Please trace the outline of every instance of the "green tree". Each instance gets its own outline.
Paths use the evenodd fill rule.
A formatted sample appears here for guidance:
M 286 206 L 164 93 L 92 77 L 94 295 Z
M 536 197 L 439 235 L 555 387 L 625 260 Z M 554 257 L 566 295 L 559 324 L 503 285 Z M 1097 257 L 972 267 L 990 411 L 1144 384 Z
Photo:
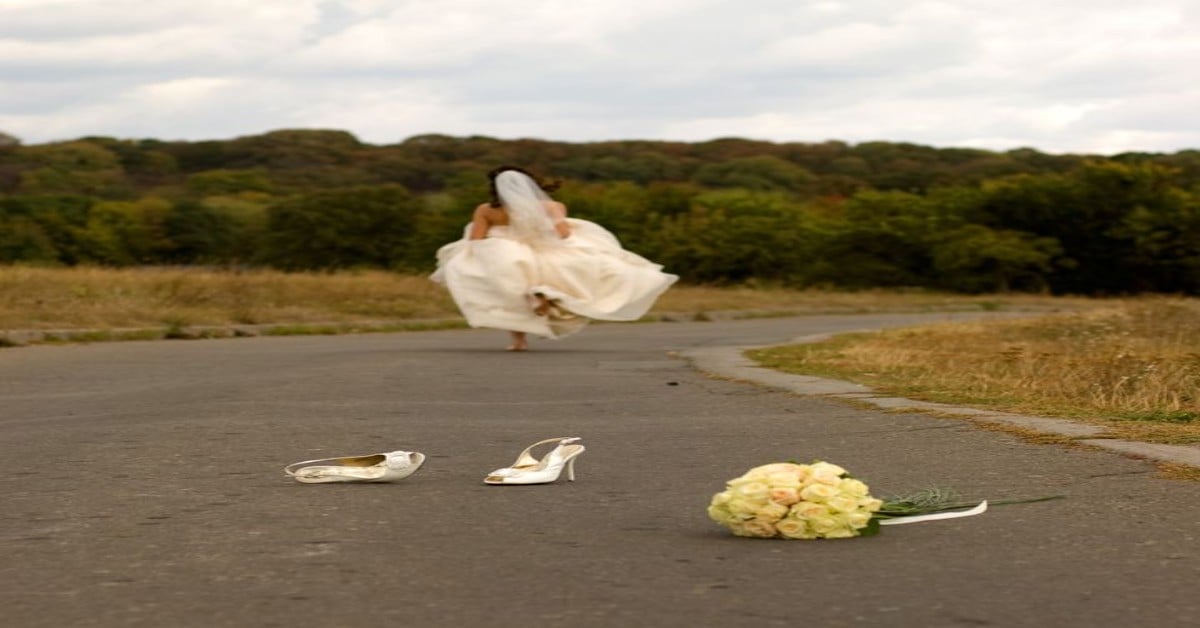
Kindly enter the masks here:
M 12 219 L 24 217 L 37 226 L 44 237 L 48 239 L 59 261 L 68 265 L 86 261 L 86 257 L 80 236 L 88 218 L 89 209 L 96 203 L 93 198 L 77 195 L 50 195 L 28 196 L 21 195 L 4 197 L 0 195 L 0 216 Z
M 178 165 L 174 156 L 160 149 L 163 143 L 153 140 L 124 140 L 107 137 L 86 137 L 84 141 L 103 148 L 116 156 L 124 173 L 131 183 L 143 186 L 155 186 L 167 183 L 178 173 Z
M 269 208 L 273 198 L 263 193 L 243 192 L 234 195 L 210 196 L 200 201 L 206 213 L 211 213 L 212 217 L 192 216 L 186 221 L 197 238 L 204 236 L 196 230 L 203 228 L 204 222 L 212 220 L 223 231 L 228 229 L 228 234 L 222 233 L 207 243 L 200 241 L 192 245 L 197 254 L 207 261 L 242 264 L 266 261 L 265 247 L 269 226 Z M 227 244 L 227 249 L 221 250 L 222 244 Z M 183 225 L 175 225 L 177 229 L 183 229 Z
M 1131 242 L 1133 250 L 1127 263 L 1137 271 L 1135 290 L 1200 294 L 1200 198 L 1178 191 L 1175 202 L 1169 206 L 1154 208 L 1140 205 L 1126 214 L 1114 233 Z
M 566 186 L 556 194 L 557 198 L 566 205 L 571 216 L 597 222 L 610 230 L 628 246 L 637 246 L 644 231 L 647 214 L 647 207 L 650 201 L 645 187 L 629 182 L 617 182 L 604 184 L 578 184 Z
M 700 184 L 715 187 L 729 187 L 760 191 L 784 190 L 799 193 L 808 191 L 808 186 L 814 182 L 815 178 L 812 174 L 803 168 L 780 158 L 768 155 L 734 159 L 701 167 L 692 177 L 693 181 Z
M 1185 196 L 1172 184 L 1173 170 L 1151 163 L 1119 163 L 1111 161 L 1092 161 L 1069 173 L 1017 176 L 990 183 L 984 187 L 987 197 L 983 207 L 988 226 L 1030 233 L 1058 240 L 1064 253 L 1058 271 L 1048 278 L 1054 292 L 1115 294 L 1162 289 L 1152 272 L 1154 252 L 1143 248 L 1151 242 L 1144 237 L 1149 224 L 1159 240 L 1177 227 L 1171 226 L 1176 217 L 1185 217 L 1179 227 L 1186 229 Z
M 822 221 L 779 193 L 754 193 L 742 190 L 730 190 L 704 194 L 695 198 L 692 208 L 686 213 L 663 216 L 656 215 L 650 224 L 641 251 L 689 281 L 715 283 L 741 282 L 752 279 L 802 284 L 808 281 L 823 227 Z
M 471 192 L 460 189 L 459 194 L 442 193 L 426 195 L 421 200 L 421 207 L 416 217 L 412 236 L 407 240 L 402 266 L 408 269 L 424 272 L 432 270 L 435 263 L 436 252 L 441 247 L 464 236 L 464 230 L 471 217 L 471 211 L 479 202 L 482 192 Z
M 951 231 L 936 233 L 933 237 L 932 261 L 938 287 L 964 292 L 1007 292 L 1013 289 L 1044 291 L 1049 286 L 1047 278 L 1053 268 L 1053 261 L 1063 250 L 1055 239 L 1009 230 L 995 230 L 980 224 L 969 224 Z
M 210 263 L 233 260 L 233 247 L 236 237 L 235 226 L 229 216 L 197 201 L 184 201 L 175 205 L 165 219 L 163 225 L 166 237 L 169 242 L 164 258 L 174 263 L 181 264 Z
M 845 203 L 842 215 L 830 236 L 822 242 L 820 273 L 814 278 L 819 281 L 855 288 L 882 286 L 925 286 L 930 280 L 930 255 L 928 237 L 939 224 L 939 215 L 925 197 L 912 193 L 893 191 L 884 192 L 866 191 L 855 195 Z
M 41 263 L 53 263 L 58 261 L 58 253 L 53 242 L 38 223 L 26 216 L 0 216 L 0 263 L 26 262 Z
M 249 191 L 268 193 L 272 191 L 272 186 L 266 171 L 261 169 L 239 170 L 218 169 L 201 172 L 191 175 L 187 179 L 187 185 L 189 192 L 196 195 L 203 196 L 226 195 Z
M 116 266 L 160 263 L 172 246 L 167 237 L 165 222 L 172 205 L 162 198 L 148 197 L 133 202 L 117 201 L 106 201 L 98 203 L 89 208 L 86 223 L 77 235 L 86 261 Z
M 118 157 L 111 151 L 94 143 L 83 141 L 68 142 L 22 147 L 17 154 L 18 159 L 25 165 L 18 191 L 27 194 L 77 193 L 98 196 L 124 195 L 127 191 L 124 173 Z
M 278 266 L 290 269 L 311 269 L 365 267 L 395 267 L 404 264 L 409 239 L 413 233 L 420 208 L 413 196 L 402 185 L 356 187 L 318 191 L 288 199 L 270 207 L 269 214 L 268 260 Z

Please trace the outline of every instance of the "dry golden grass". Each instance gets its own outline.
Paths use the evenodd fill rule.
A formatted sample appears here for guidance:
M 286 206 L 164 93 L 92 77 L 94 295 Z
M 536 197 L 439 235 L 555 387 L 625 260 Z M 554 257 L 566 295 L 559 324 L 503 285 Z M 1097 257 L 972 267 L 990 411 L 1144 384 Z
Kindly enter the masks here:
M 0 329 L 103 329 L 144 326 L 332 322 L 437 318 L 458 314 L 444 289 L 425 278 L 377 271 L 329 274 L 309 273 L 288 273 L 266 270 L 228 272 L 191 269 L 141 268 L 133 269 L 0 267 Z
M 1158 477 L 1170 479 L 1189 481 L 1200 481 L 1200 467 L 1195 467 L 1188 465 L 1169 463 L 1157 463 Z
M 826 343 L 775 348 L 751 353 L 762 364 L 788 371 L 854 380 L 889 394 L 1017 412 L 1074 418 L 1105 425 L 1113 437 L 1154 442 L 1183 443 L 1200 442 L 1200 299 L 1146 298 L 1110 302 L 1106 307 L 1041 317 L 946 324 L 841 337 Z
M 422 276 L 375 271 L 327 273 L 287 273 L 265 269 L 239 272 L 184 268 L 52 268 L 0 266 L 0 330 L 99 329 L 173 326 L 387 321 L 457 317 L 458 313 L 445 290 Z M 675 314 L 701 319 L 715 312 L 740 311 L 742 316 L 849 312 L 976 311 L 1073 307 L 1082 301 L 1030 296 L 967 296 L 920 292 L 876 291 L 849 292 L 805 291 L 772 288 L 677 286 L 668 291 L 655 306 L 654 315 Z

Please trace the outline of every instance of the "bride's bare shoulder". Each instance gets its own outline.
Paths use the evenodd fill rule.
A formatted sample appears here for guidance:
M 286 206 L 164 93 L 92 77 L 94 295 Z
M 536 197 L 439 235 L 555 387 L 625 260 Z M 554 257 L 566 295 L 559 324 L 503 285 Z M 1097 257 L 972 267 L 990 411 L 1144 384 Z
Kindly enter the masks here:
M 474 220 L 484 222 L 490 225 L 504 225 L 508 223 L 508 216 L 502 207 L 494 207 L 489 203 L 482 203 L 474 210 Z

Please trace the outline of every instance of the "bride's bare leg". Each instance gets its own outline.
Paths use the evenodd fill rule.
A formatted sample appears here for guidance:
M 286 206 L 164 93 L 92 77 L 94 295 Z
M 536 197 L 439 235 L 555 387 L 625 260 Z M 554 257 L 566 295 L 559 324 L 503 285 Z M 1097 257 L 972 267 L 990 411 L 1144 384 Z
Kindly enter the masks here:
M 528 347 L 525 332 L 515 332 L 510 332 L 512 339 L 512 343 L 507 348 L 508 351 L 526 351 Z

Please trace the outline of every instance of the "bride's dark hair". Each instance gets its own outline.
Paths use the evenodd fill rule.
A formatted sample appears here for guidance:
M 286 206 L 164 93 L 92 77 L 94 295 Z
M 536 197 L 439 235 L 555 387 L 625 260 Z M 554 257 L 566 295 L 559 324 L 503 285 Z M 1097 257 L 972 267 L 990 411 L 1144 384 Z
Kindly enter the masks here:
M 515 171 L 527 175 L 544 191 L 548 193 L 558 189 L 562 182 L 556 180 L 544 180 L 532 173 L 520 167 L 503 165 L 492 170 L 488 174 L 491 198 L 490 205 L 497 208 L 502 206 L 496 186 L 495 180 L 498 175 L 506 171 Z

